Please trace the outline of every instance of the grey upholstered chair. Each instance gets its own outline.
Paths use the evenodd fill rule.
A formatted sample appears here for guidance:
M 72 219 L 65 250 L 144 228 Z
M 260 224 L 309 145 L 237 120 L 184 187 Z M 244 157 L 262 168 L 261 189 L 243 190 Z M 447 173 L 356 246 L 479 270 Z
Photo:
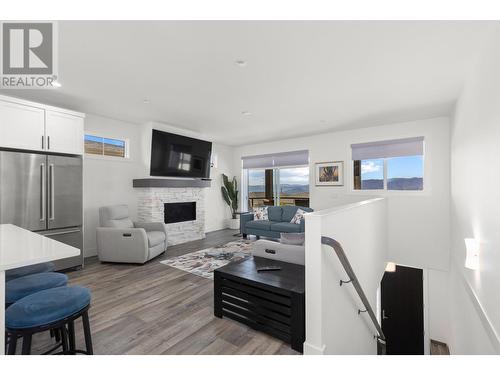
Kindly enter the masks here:
M 128 205 L 117 205 L 115 206 L 102 207 L 99 209 L 100 221 L 100 227 L 97 228 L 97 235 L 98 257 L 101 262 L 143 263 L 165 252 L 167 248 L 167 233 L 165 224 L 160 222 L 132 222 L 129 216 Z

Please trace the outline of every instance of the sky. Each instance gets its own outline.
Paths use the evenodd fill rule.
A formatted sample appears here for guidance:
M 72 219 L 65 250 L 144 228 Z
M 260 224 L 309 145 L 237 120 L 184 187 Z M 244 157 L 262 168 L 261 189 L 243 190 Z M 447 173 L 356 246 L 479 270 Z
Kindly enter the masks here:
M 284 168 L 280 169 L 280 183 L 283 184 L 309 185 L 309 167 L 301 167 L 299 168 Z M 255 170 L 249 169 L 249 185 L 255 186 L 256 185 L 265 185 L 265 174 L 264 170 Z
M 109 144 L 117 146 L 121 146 L 123 147 L 125 143 L 124 141 L 111 139 L 93 136 L 91 135 L 85 135 L 85 140 L 96 142 L 102 142 L 106 144 Z
M 411 156 L 409 157 L 400 157 L 387 159 L 387 175 L 388 179 L 399 177 L 400 178 L 423 177 L 423 156 Z M 363 160 L 361 165 L 362 171 L 362 180 L 371 179 L 383 179 L 383 159 L 373 159 L 371 160 Z

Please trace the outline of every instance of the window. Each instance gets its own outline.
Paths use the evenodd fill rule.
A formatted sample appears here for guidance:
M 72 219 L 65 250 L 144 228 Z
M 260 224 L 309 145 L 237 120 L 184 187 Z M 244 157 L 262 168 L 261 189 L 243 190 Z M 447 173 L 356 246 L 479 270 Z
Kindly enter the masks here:
M 417 156 L 397 157 L 387 159 L 387 190 L 423 190 L 423 155 L 418 155 Z
M 361 160 L 361 189 L 366 190 L 376 190 L 384 188 L 384 159 L 369 159 L 367 160 Z
M 115 139 L 102 137 L 91 135 L 86 134 L 84 138 L 85 149 L 85 153 L 93 155 L 107 156 L 121 158 L 128 158 L 128 142 L 124 140 Z
M 281 205 L 279 206 L 292 205 L 309 207 L 309 166 L 304 166 L 300 167 L 294 167 L 263 169 L 248 169 L 248 209 L 265 205 Z
M 266 192 L 265 175 L 266 171 L 262 169 L 263 170 L 249 169 L 248 172 L 248 206 L 251 210 L 251 208 L 264 205 L 265 200 L 266 196 Z
M 423 170 L 424 166 L 423 147 L 423 137 L 368 143 L 352 145 L 353 173 L 353 185 L 355 190 L 386 190 L 391 191 L 400 190 L 419 191 L 423 190 Z
M 247 197 L 246 202 L 243 202 L 243 209 L 251 209 L 255 207 L 266 205 L 286 205 L 309 206 L 309 154 L 307 150 L 242 157 L 243 179 L 242 187 L 243 189 L 242 195 Z
M 291 205 L 309 207 L 309 166 L 303 166 L 305 167 L 283 168 L 277 170 L 277 185 L 279 188 L 278 193 L 279 202 L 280 206 Z

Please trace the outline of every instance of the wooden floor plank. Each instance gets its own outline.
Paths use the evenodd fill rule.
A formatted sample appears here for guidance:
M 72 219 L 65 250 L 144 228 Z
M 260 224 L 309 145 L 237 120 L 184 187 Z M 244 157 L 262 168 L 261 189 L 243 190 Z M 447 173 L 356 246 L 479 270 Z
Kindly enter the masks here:
M 68 273 L 70 284 L 88 287 L 92 293 L 92 305 L 89 311 L 95 354 L 299 354 L 279 340 L 227 318 L 219 319 L 213 316 L 213 281 L 158 263 L 162 260 L 237 240 L 233 235 L 235 231 L 223 230 L 209 233 L 205 239 L 169 247 L 167 253 L 143 265 L 100 263 L 96 258 L 86 259 L 86 264 L 84 269 Z M 52 342 L 47 332 L 35 335 L 33 342 L 33 353 L 40 353 L 49 348 Z M 77 336 L 77 346 L 83 349 L 84 345 L 81 322 L 77 322 L 75 327 Z

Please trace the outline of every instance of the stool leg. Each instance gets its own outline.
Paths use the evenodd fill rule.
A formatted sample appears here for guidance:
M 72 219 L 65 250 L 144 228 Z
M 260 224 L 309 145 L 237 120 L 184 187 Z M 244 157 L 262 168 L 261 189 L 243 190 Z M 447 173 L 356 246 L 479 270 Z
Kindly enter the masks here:
M 8 334 L 8 355 L 14 355 L 16 352 L 17 338 L 17 334 L 13 335 L 14 334 Z
M 73 320 L 68 323 L 68 328 L 69 344 L 69 348 L 71 352 L 71 354 L 76 354 L 75 352 L 76 348 L 75 341 L 75 335 L 74 322 Z
M 86 348 L 86 350 L 88 355 L 92 355 L 93 354 L 93 350 L 92 343 L 90 325 L 89 321 L 88 312 L 86 311 L 82 314 L 82 318 Z
M 53 329 L 54 335 L 56 342 L 60 342 L 61 339 L 60 334 L 60 330 L 58 329 Z
M 22 355 L 30 355 L 31 353 L 31 347 L 32 335 L 30 334 L 24 334 L 23 336 L 22 351 Z
M 68 341 L 66 327 L 64 326 L 63 325 L 60 329 L 62 345 L 63 354 L 68 354 Z

